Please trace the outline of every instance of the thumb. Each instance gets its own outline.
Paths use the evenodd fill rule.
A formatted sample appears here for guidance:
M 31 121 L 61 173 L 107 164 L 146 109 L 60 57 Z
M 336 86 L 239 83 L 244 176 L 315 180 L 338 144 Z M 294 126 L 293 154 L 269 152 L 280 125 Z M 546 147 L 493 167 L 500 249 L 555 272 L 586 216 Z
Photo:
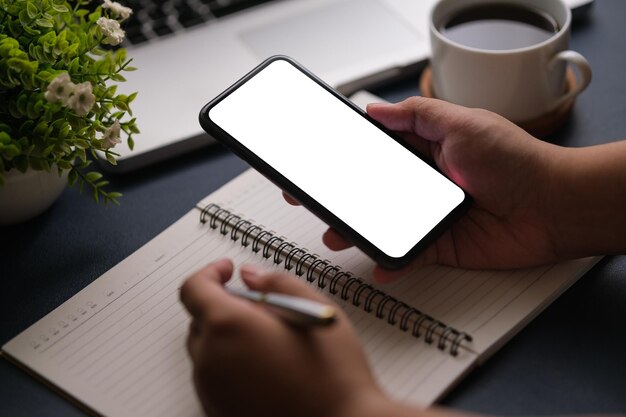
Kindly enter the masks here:
M 242 265 L 240 272 L 244 282 L 250 289 L 263 292 L 272 292 L 296 296 L 318 301 L 329 304 L 331 301 L 318 292 L 315 288 L 307 284 L 288 273 L 268 272 L 254 265 Z
M 444 140 L 448 132 L 456 130 L 469 116 L 466 108 L 440 100 L 421 97 L 411 97 L 397 104 L 375 103 L 367 105 L 367 113 L 390 130 L 407 133 L 413 133 L 426 140 L 438 142 Z

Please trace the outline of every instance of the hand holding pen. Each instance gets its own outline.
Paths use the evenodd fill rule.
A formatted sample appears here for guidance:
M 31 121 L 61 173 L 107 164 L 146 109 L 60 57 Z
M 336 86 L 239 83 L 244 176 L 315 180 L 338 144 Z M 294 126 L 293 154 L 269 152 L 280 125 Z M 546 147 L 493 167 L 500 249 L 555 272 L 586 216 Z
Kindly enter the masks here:
M 313 316 L 333 312 L 334 320 L 321 320 L 333 325 L 319 326 L 294 326 L 292 321 L 274 306 L 260 305 L 230 294 L 224 286 L 233 274 L 234 268 L 230 260 L 220 260 L 209 265 L 189 278 L 181 288 L 181 299 L 193 318 L 187 343 L 194 369 L 194 380 L 199 397 L 207 411 L 216 410 L 227 415 L 259 415 L 258 410 L 274 409 L 273 405 L 281 404 L 272 415 L 276 417 L 284 416 L 331 415 L 343 405 L 337 402 L 356 398 L 353 389 L 379 390 L 375 384 L 356 334 L 344 312 L 315 288 L 288 273 L 267 272 L 252 266 L 242 266 L 240 270 L 241 279 L 251 292 L 251 297 L 261 297 L 263 293 L 289 296 L 282 300 L 292 301 L 296 296 L 296 304 L 313 306 Z M 296 413 L 296 404 L 299 409 L 311 410 L 309 414 Z M 242 398 L 236 393 L 247 393 Z M 301 303 L 303 299 L 314 304 Z M 327 398 L 323 403 L 318 398 Z
M 258 291 L 251 289 L 247 289 L 230 287 L 225 290 L 231 295 L 262 305 L 268 310 L 287 323 L 300 327 L 304 327 L 327 326 L 333 324 L 337 319 L 337 309 L 331 305 L 307 298 L 295 295 Z M 252 265 L 244 265 L 241 272 L 243 280 L 247 279 L 262 272 L 256 267 Z M 183 303 L 189 307 L 183 298 Z
M 289 323 L 301 327 L 326 326 L 334 324 L 337 318 L 337 313 L 334 307 L 315 301 L 306 298 L 283 294 L 275 293 L 268 293 L 250 290 L 235 288 L 229 288 L 228 292 L 232 295 L 266 306 L 270 312 L 271 311 L 279 317 Z

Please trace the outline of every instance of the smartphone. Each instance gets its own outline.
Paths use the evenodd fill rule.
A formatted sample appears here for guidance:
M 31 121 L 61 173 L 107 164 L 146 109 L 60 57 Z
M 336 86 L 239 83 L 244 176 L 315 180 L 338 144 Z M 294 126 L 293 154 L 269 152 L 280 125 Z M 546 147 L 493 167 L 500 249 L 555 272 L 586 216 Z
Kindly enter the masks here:
M 437 168 L 398 137 L 384 128 L 338 92 L 289 57 L 275 56 L 266 60 L 202 108 L 199 118 L 201 126 L 211 135 L 298 201 L 382 266 L 389 269 L 397 269 L 406 265 L 452 223 L 468 206 L 470 198 L 461 188 L 441 173 Z

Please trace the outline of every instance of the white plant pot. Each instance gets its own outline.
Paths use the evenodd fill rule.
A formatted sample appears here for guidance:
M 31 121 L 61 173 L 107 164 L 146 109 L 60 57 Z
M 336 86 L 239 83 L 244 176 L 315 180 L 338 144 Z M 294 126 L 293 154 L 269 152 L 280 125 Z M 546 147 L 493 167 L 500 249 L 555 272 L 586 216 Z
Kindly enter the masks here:
M 67 172 L 59 176 L 57 170 L 53 168 L 51 172 L 30 170 L 22 173 L 14 168 L 4 173 L 5 182 L 4 186 L 0 186 L 0 225 L 16 224 L 35 217 L 42 213 L 54 203 L 67 185 Z

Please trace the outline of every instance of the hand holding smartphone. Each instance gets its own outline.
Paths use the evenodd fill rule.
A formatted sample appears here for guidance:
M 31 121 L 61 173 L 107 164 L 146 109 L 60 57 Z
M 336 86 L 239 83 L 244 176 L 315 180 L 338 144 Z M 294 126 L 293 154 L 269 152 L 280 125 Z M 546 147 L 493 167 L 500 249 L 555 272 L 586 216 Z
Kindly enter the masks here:
M 466 193 L 399 138 L 387 131 L 339 93 L 288 57 L 274 56 L 265 61 L 205 106 L 200 113 L 200 123 L 206 131 L 293 197 L 385 268 L 396 269 L 404 266 L 424 249 L 464 211 L 471 200 Z

